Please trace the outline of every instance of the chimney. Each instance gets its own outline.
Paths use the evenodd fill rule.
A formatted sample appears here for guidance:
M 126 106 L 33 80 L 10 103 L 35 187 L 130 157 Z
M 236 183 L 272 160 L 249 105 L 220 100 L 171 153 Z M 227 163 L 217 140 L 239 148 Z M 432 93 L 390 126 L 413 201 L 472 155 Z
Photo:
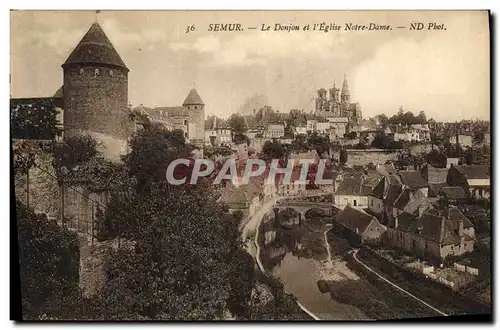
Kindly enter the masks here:
M 460 219 L 458 225 L 458 235 L 461 237 L 463 237 L 463 221 L 464 220 Z
M 418 205 L 418 217 L 420 218 L 422 215 L 425 209 L 421 204 L 419 207 Z

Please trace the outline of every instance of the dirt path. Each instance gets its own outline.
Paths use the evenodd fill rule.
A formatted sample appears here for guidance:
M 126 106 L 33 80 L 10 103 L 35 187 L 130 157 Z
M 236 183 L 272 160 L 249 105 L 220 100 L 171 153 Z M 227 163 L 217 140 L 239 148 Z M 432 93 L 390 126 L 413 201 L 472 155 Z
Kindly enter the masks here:
M 369 267 L 358 259 L 356 255 L 358 251 L 357 249 L 353 251 L 351 251 L 352 255 L 355 261 L 360 264 L 368 270 L 387 283 L 404 293 L 408 296 L 414 299 L 433 310 L 438 313 L 444 316 L 448 316 L 448 315 L 434 307 L 405 290 L 393 283 L 388 280 Z

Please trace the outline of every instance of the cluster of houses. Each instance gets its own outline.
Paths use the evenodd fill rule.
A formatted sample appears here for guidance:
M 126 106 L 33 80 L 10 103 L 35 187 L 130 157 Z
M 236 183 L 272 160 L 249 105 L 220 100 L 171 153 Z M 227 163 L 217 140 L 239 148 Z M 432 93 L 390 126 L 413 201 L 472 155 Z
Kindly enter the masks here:
M 475 199 L 490 199 L 490 167 L 478 165 L 452 165 L 448 168 L 435 168 L 427 164 L 419 171 L 397 171 L 392 164 L 378 165 L 377 170 L 368 170 L 363 172 L 343 173 L 343 178 L 335 192 L 335 206 L 337 210 L 334 223 L 339 231 L 356 244 L 366 243 L 377 244 L 383 243 L 391 247 L 425 259 L 431 262 L 441 262 L 448 256 L 456 256 L 473 251 L 476 239 L 473 225 L 457 207 L 462 204 Z
M 219 202 L 226 205 L 230 212 L 240 211 L 244 214 L 252 214 L 267 201 L 277 196 L 290 197 L 304 196 L 309 189 L 316 189 L 333 195 L 333 212 L 335 229 L 354 244 L 383 244 L 395 249 L 414 255 L 436 264 L 442 263 L 447 256 L 457 256 L 474 250 L 476 239 L 472 223 L 460 210 L 458 206 L 479 199 L 490 200 L 490 168 L 482 165 L 460 165 L 452 164 L 446 168 L 436 168 L 426 163 L 420 170 L 399 170 L 391 163 L 378 165 L 369 169 L 363 167 L 327 169 L 322 178 L 331 180 L 331 184 L 311 186 L 299 181 L 301 167 L 295 167 L 289 183 L 284 183 L 282 176 L 277 175 L 274 181 L 270 181 L 268 170 L 247 184 L 240 184 L 238 178 L 219 188 L 220 195 Z M 318 155 L 306 155 L 313 158 Z M 314 179 L 308 175 L 309 180 Z

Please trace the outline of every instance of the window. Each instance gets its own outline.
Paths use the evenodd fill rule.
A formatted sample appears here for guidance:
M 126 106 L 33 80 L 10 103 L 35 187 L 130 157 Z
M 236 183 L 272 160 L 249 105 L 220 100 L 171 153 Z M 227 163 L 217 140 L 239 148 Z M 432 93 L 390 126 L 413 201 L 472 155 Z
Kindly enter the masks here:
M 84 70 L 82 67 L 79 72 L 80 72 L 80 75 L 83 75 L 84 74 Z
M 371 200 L 371 206 L 374 206 L 374 202 L 375 201 Z
M 353 206 L 357 206 L 357 200 L 354 200 L 353 202 Z
M 95 70 L 95 76 L 98 76 L 99 74 L 99 70 L 97 67 Z
M 195 106 L 195 111 L 197 108 L 197 106 Z
M 114 72 L 113 74 L 113 70 L 110 70 L 109 72 L 111 77 L 112 75 L 113 77 Z
M 188 124 L 186 119 L 185 121 L 184 119 L 184 125 L 187 125 Z

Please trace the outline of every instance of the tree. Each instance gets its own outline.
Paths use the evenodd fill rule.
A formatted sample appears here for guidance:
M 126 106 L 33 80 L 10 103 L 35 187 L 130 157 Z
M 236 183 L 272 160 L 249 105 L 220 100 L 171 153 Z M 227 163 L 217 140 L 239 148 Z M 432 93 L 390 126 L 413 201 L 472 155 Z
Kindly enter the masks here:
M 422 124 L 426 124 L 427 123 L 427 119 L 424 111 L 420 111 L 419 115 L 418 116 L 419 121 L 421 121 L 418 123 Z
M 342 149 L 340 152 L 339 158 L 339 162 L 342 164 L 343 164 L 347 163 L 348 157 L 348 153 L 346 149 Z
M 266 156 L 269 159 L 281 159 L 287 157 L 287 151 L 283 145 L 277 140 L 273 140 L 272 142 L 270 141 L 266 141 L 262 149 L 262 154 Z
M 220 319 L 227 308 L 236 313 L 244 309 L 245 305 L 235 305 L 235 299 L 248 302 L 249 288 L 253 283 L 249 273 L 240 273 L 242 268 L 248 270 L 249 266 L 245 264 L 240 250 L 242 243 L 239 237 L 238 222 L 217 203 L 217 196 L 211 184 L 200 184 L 188 186 L 174 186 L 164 180 L 148 179 L 148 187 L 128 196 L 118 194 L 114 196 L 105 211 L 106 226 L 108 238 L 120 236 L 136 243 L 133 251 L 114 252 L 106 263 L 108 279 L 100 303 L 107 308 L 102 310 L 104 318 L 118 319 L 209 320 Z M 184 150 L 181 142 L 161 129 L 142 133 L 131 143 L 132 149 L 125 162 L 131 173 L 142 175 L 166 164 Z
M 320 157 L 325 152 L 330 153 L 330 144 L 329 137 L 324 135 L 320 135 L 316 132 L 315 132 L 309 136 L 307 142 L 311 149 L 315 149 Z
M 373 140 L 372 141 L 371 145 L 373 148 L 382 149 L 387 149 L 390 147 L 391 143 L 392 140 L 383 132 L 380 132 L 375 135 Z
M 227 307 L 227 301 L 231 294 L 231 274 L 233 267 L 231 261 L 240 244 L 237 224 L 232 216 L 226 216 L 211 190 L 211 186 L 196 186 L 191 189 L 170 185 L 164 181 L 152 184 L 151 189 L 130 200 L 124 200 L 107 209 L 122 225 L 123 231 L 121 235 L 136 242 L 135 252 L 118 254 L 109 259 L 109 279 L 103 294 L 104 299 L 103 304 L 109 306 L 109 315 L 115 319 L 140 316 L 152 319 L 183 319 L 208 320 L 220 318 Z
M 78 237 L 73 233 L 59 226 L 54 222 L 50 222 L 44 214 L 36 214 L 19 201 L 16 201 L 16 213 L 18 236 L 20 276 L 22 299 L 23 318 L 30 319 L 37 319 L 41 314 L 49 313 L 61 319 L 70 319 L 79 315 L 77 311 L 75 315 L 75 303 L 82 298 L 78 287 L 79 277 L 79 244 Z
M 441 168 L 445 168 L 447 165 L 447 159 L 446 155 L 436 150 L 432 150 L 430 153 L 426 154 L 425 158 L 428 163 L 435 167 Z
M 388 118 L 385 114 L 381 114 L 377 116 L 379 122 L 382 127 L 386 127 L 388 123 Z
M 78 165 L 80 165 L 99 155 L 98 148 L 98 142 L 91 135 L 75 135 L 66 139 L 64 143 L 57 144 L 54 149 L 54 168 L 61 168 L 62 166 L 71 171 Z
M 178 158 L 186 158 L 190 156 L 190 147 L 186 145 L 184 135 L 181 131 L 169 131 L 159 125 L 153 125 L 141 131 L 131 139 L 129 143 L 131 152 L 122 158 L 130 174 L 138 179 L 138 190 L 143 189 L 153 182 L 164 181 L 166 176 L 166 170 L 171 161 Z
M 240 134 L 244 134 L 247 132 L 247 128 L 245 122 L 245 120 L 241 115 L 237 114 L 232 114 L 229 119 L 229 125 L 234 135 Z
M 52 140 L 61 133 L 60 124 L 57 119 L 57 110 L 52 100 L 48 99 L 14 100 L 11 99 L 10 105 L 11 115 L 11 126 L 12 138 L 20 139 Z
M 308 151 L 309 147 L 307 143 L 306 138 L 305 136 L 299 135 L 293 140 L 290 146 L 291 151 L 297 152 L 299 153 Z

